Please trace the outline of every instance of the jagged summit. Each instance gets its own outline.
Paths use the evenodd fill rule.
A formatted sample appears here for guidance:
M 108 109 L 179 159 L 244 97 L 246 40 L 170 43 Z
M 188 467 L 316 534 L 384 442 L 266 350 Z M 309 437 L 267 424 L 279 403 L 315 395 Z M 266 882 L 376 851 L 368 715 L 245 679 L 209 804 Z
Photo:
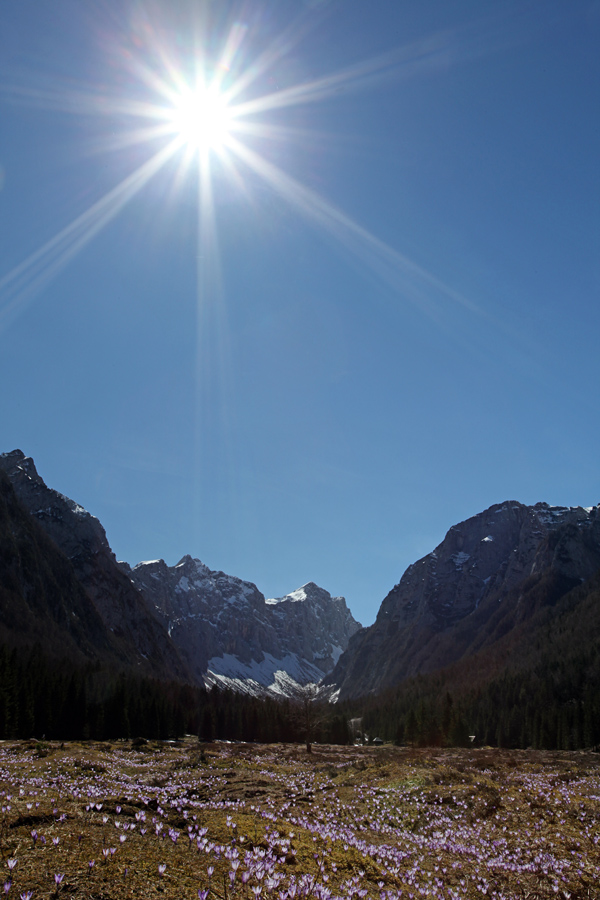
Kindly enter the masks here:
M 30 457 L 26 457 L 24 453 L 19 449 L 0 454 L 0 458 L 2 467 L 8 473 L 14 468 L 18 467 L 31 478 L 39 478 L 33 459 Z
M 55 506 L 50 506 L 45 509 L 41 507 L 34 514 L 41 518 L 45 515 L 53 515 L 60 518 L 60 511 L 63 504 L 72 512 L 81 517 L 93 520 L 104 534 L 104 530 L 97 519 L 83 507 L 62 493 L 48 488 L 42 478 L 37 471 L 34 461 L 31 457 L 27 457 L 20 449 L 0 454 L 0 467 L 6 472 L 13 482 L 19 482 L 22 492 L 28 485 L 32 498 L 36 493 L 40 497 L 52 497 L 59 501 Z
M 211 570 L 199 560 L 187 555 L 171 568 L 161 560 L 139 564 L 129 571 L 132 581 L 181 651 L 196 679 L 210 685 L 217 683 L 252 693 L 289 693 L 299 683 L 318 681 L 333 667 L 352 634 L 360 627 L 351 616 L 343 598 L 332 598 L 328 592 L 311 582 L 294 592 L 276 600 L 267 600 L 254 584 L 223 572 Z
M 205 565 L 198 559 L 193 557 L 189 554 L 185 554 L 179 561 L 175 566 L 175 568 L 183 567 L 191 565 L 202 568 Z
M 330 593 L 311 581 L 292 592 L 279 598 L 267 598 L 265 603 L 273 605 L 288 602 L 298 602 L 321 603 L 340 602 L 345 603 L 345 598 L 341 597 L 332 597 Z

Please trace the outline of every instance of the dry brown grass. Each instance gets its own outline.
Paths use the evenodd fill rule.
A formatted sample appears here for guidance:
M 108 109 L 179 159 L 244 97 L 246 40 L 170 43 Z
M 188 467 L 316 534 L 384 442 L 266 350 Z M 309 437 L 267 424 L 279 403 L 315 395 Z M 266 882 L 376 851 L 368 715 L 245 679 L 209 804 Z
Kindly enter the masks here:
M 600 899 L 600 760 L 596 754 L 523 751 L 316 747 L 310 756 L 299 746 L 213 745 L 203 747 L 190 740 L 180 744 L 78 743 L 63 745 L 8 741 L 0 746 L 0 786 L 2 805 L 0 852 L 9 896 L 95 898 L 195 898 L 208 887 L 215 898 L 296 896 L 394 898 L 557 898 L 564 900 Z M 240 864 L 231 884 L 232 859 Z M 180 832 L 175 843 L 168 830 Z M 65 875 L 59 886 L 55 874 Z

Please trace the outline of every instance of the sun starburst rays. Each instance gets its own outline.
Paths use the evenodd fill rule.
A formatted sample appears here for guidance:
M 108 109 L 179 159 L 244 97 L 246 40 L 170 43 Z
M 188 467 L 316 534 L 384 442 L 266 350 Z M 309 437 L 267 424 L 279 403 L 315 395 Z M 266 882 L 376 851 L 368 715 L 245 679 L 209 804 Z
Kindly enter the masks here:
M 0 329 L 6 328 L 32 298 L 41 290 L 110 222 L 114 219 L 163 167 L 176 151 L 178 142 L 172 140 L 144 163 L 23 261 L 0 280 Z
M 134 81 L 130 96 L 110 96 L 92 87 L 75 90 L 56 83 L 42 90 L 14 89 L 11 99 L 77 115 L 113 117 L 118 126 L 106 130 L 106 137 L 94 140 L 93 151 L 117 152 L 148 145 L 150 158 L 14 269 L 0 280 L 0 321 L 6 321 L 57 273 L 86 243 L 120 213 L 130 200 L 177 155 L 180 161 L 175 168 L 174 185 L 182 187 L 191 170 L 196 168 L 199 188 L 199 231 L 207 235 L 215 231 L 210 241 L 213 252 L 217 252 L 212 175 L 217 164 L 231 183 L 246 190 L 244 170 L 257 175 L 296 211 L 333 237 L 338 244 L 352 247 L 357 258 L 409 300 L 426 307 L 433 294 L 476 312 L 475 306 L 329 203 L 326 199 L 270 162 L 269 149 L 276 140 L 299 146 L 311 139 L 310 133 L 273 120 L 272 112 L 328 100 L 342 88 L 354 90 L 390 73 L 395 65 L 411 71 L 416 66 L 430 65 L 440 47 L 408 47 L 284 89 L 260 93 L 259 86 L 265 74 L 299 38 L 306 23 L 281 35 L 269 48 L 251 58 L 246 26 L 235 22 L 212 66 L 205 48 L 200 46 L 195 58 L 184 63 L 161 42 L 157 32 L 152 32 L 152 64 L 142 53 L 130 55 L 128 66 Z

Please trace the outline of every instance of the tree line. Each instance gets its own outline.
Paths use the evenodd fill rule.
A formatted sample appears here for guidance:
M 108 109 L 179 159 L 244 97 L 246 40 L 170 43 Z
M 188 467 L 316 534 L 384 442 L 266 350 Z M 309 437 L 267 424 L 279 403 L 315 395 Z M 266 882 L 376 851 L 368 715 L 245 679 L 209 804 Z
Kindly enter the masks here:
M 600 651 L 595 649 L 564 661 L 544 658 L 535 668 L 507 672 L 486 683 L 477 686 L 474 672 L 474 687 L 452 694 L 444 672 L 407 680 L 396 688 L 358 703 L 343 704 L 349 714 L 362 716 L 362 729 L 371 736 L 380 736 L 383 740 L 418 746 L 468 746 L 472 744 L 510 748 L 529 748 L 555 750 L 574 750 L 600 746 Z
M 167 683 L 112 669 L 100 664 L 78 664 L 68 659 L 57 661 L 45 656 L 40 646 L 28 649 L 0 645 L 0 739 L 30 737 L 65 740 L 134 738 L 169 739 L 192 733 L 202 740 L 230 740 L 234 741 L 348 743 L 352 738 L 347 725 L 352 718 L 361 717 L 363 733 L 387 741 L 418 746 L 450 746 L 487 745 L 511 748 L 572 750 L 600 746 L 600 647 L 593 647 L 565 659 L 550 655 L 533 668 L 508 672 L 478 686 L 475 670 L 471 688 L 457 691 L 446 671 L 414 678 L 376 696 L 331 705 L 311 701 L 309 718 L 305 699 L 258 698 L 216 687 L 208 689 L 177 683 Z
M 216 687 L 209 690 L 178 683 L 167 683 L 113 670 L 99 664 L 79 665 L 68 659 L 57 661 L 46 657 L 39 646 L 26 650 L 0 645 L 0 739 L 12 738 L 68 740 L 133 738 L 170 739 L 193 733 L 205 741 L 220 740 L 270 742 L 299 742 L 307 739 L 300 703 L 289 699 L 259 698 Z M 310 739 L 326 743 L 348 743 L 347 721 L 337 710 L 329 708 L 326 714 L 312 719 Z

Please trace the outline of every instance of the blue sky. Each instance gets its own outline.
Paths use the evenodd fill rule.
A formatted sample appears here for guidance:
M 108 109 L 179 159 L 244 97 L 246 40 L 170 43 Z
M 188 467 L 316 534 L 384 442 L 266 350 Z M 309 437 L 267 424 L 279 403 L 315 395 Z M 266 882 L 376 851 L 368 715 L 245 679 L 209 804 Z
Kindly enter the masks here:
M 600 502 L 599 331 L 600 3 L 363 0 L 146 3 L 4 0 L 0 9 L 0 450 L 20 449 L 33 456 L 44 479 L 100 517 L 116 555 L 131 562 L 160 557 L 173 565 L 184 553 L 256 583 L 267 596 L 280 596 L 311 580 L 346 598 L 355 616 L 367 625 L 408 564 L 433 549 L 450 526 L 503 499 L 585 506 Z M 222 143 L 197 151 L 170 124 L 179 93 L 195 83 L 201 69 L 208 80 L 221 73 L 220 90 L 239 111 Z

